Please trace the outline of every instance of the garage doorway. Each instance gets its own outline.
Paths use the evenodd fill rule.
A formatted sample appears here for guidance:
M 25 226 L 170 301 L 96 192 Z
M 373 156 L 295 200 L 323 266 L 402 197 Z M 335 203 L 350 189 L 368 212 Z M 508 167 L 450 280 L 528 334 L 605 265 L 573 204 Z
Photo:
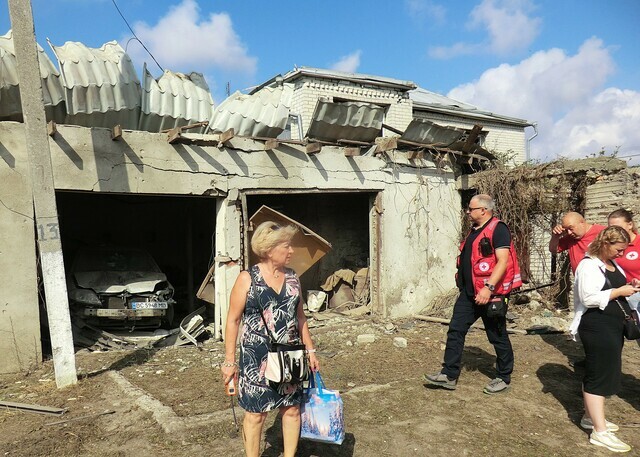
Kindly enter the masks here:
M 151 255 L 175 290 L 173 298 L 176 302 L 174 309 L 173 326 L 177 325 L 184 316 L 206 303 L 198 300 L 195 296 L 213 261 L 216 208 L 216 198 L 210 197 L 96 193 L 59 191 L 56 195 L 65 268 L 67 272 L 80 248 L 103 246 L 113 246 L 127 248 L 141 248 Z
M 318 290 L 328 277 L 341 268 L 356 271 L 369 266 L 371 272 L 370 287 L 371 292 L 377 291 L 377 263 L 379 246 L 376 227 L 376 219 L 374 205 L 377 192 L 334 192 L 312 193 L 269 193 L 265 191 L 260 193 L 246 193 L 246 216 L 251 217 L 263 204 L 297 221 L 322 237 L 332 245 L 332 249 L 300 278 L 303 291 Z M 376 308 L 376 297 L 374 293 L 370 293 L 374 311 Z M 245 242 L 245 255 L 250 248 Z

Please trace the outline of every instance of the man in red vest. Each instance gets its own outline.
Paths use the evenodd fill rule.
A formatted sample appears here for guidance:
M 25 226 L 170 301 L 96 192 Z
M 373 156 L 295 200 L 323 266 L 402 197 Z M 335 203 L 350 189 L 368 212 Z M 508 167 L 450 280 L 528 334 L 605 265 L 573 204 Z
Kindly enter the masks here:
M 505 303 L 510 291 L 522 285 L 520 273 L 510 232 L 506 224 L 493 216 L 495 205 L 494 201 L 489 195 L 481 194 L 472 198 L 466 211 L 473 224 L 472 231 L 461 244 L 456 281 L 460 294 L 454 306 L 453 313 L 449 326 L 443 364 L 440 372 L 432 375 L 425 375 L 424 379 L 429 384 L 452 390 L 456 388 L 461 369 L 461 361 L 466 335 L 470 327 L 478 318 L 482 319 L 488 339 L 494 347 L 497 358 L 496 362 L 497 376 L 483 389 L 488 395 L 508 391 L 514 364 L 514 355 L 506 327 L 506 307 L 503 315 L 496 317 L 487 316 L 487 311 L 496 301 Z

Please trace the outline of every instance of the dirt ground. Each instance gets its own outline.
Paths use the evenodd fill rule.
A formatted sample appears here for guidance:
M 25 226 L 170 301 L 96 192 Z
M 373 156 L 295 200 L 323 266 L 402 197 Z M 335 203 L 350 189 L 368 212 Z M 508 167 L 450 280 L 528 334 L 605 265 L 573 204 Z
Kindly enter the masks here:
M 581 414 L 581 369 L 573 369 L 568 361 L 582 357 L 582 349 L 563 334 L 541 335 L 511 335 L 517 361 L 510 392 L 492 396 L 482 394 L 482 388 L 493 377 L 495 357 L 482 329 L 469 332 L 463 358 L 464 368 L 456 391 L 445 391 L 424 386 L 422 374 L 439 370 L 446 337 L 446 326 L 410 319 L 392 321 L 340 317 L 317 322 L 313 332 L 322 365 L 321 371 L 327 387 L 341 390 L 345 406 L 346 438 L 341 447 L 301 441 L 298 456 L 315 456 L 547 456 L 606 455 L 610 453 L 588 443 L 588 434 L 577 425 Z M 48 416 L 11 410 L 0 411 L 0 456 L 176 456 L 207 455 L 243 456 L 242 441 L 234 433 L 233 416 L 216 367 L 223 359 L 223 344 L 209 340 L 200 349 L 192 347 L 77 353 L 78 385 L 60 390 L 55 387 L 52 363 L 48 361 L 30 373 L 0 377 L 0 400 L 69 409 L 63 416 Z M 623 386 L 619 395 L 607 400 L 607 417 L 621 426 L 618 436 L 634 447 L 629 455 L 640 455 L 640 349 L 635 342 L 625 344 L 623 358 Z M 265 431 L 263 457 L 274 457 L 282 454 L 278 415 L 271 412 Z M 358 334 L 375 333 L 375 343 L 357 344 Z M 407 348 L 398 348 L 392 343 L 395 337 L 407 338 Z M 50 423 L 76 418 L 62 425 Z M 243 413 L 236 407 L 240 421 Z M 108 410 L 114 413 L 97 415 Z

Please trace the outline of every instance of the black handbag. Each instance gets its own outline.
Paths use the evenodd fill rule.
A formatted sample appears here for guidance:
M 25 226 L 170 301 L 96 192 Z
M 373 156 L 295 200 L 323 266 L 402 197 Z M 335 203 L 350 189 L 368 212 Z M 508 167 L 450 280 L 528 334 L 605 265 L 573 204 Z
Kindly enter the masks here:
M 638 314 L 631 309 L 626 299 L 622 302 L 617 298 L 617 302 L 625 317 L 624 321 L 623 332 L 624 337 L 629 340 L 633 340 L 640 339 L 640 328 L 637 320 L 633 316 Z M 622 303 L 626 304 L 626 310 Z

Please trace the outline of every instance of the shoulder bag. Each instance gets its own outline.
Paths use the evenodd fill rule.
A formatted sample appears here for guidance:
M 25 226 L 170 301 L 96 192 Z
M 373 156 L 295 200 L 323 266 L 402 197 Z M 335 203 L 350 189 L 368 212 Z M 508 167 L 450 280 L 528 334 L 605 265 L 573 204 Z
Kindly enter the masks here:
M 290 383 L 299 384 L 308 379 L 309 371 L 309 364 L 304 344 L 292 344 L 280 343 L 271 335 L 262 310 L 261 315 L 269 339 L 267 361 L 265 372 L 265 378 L 275 384 Z

